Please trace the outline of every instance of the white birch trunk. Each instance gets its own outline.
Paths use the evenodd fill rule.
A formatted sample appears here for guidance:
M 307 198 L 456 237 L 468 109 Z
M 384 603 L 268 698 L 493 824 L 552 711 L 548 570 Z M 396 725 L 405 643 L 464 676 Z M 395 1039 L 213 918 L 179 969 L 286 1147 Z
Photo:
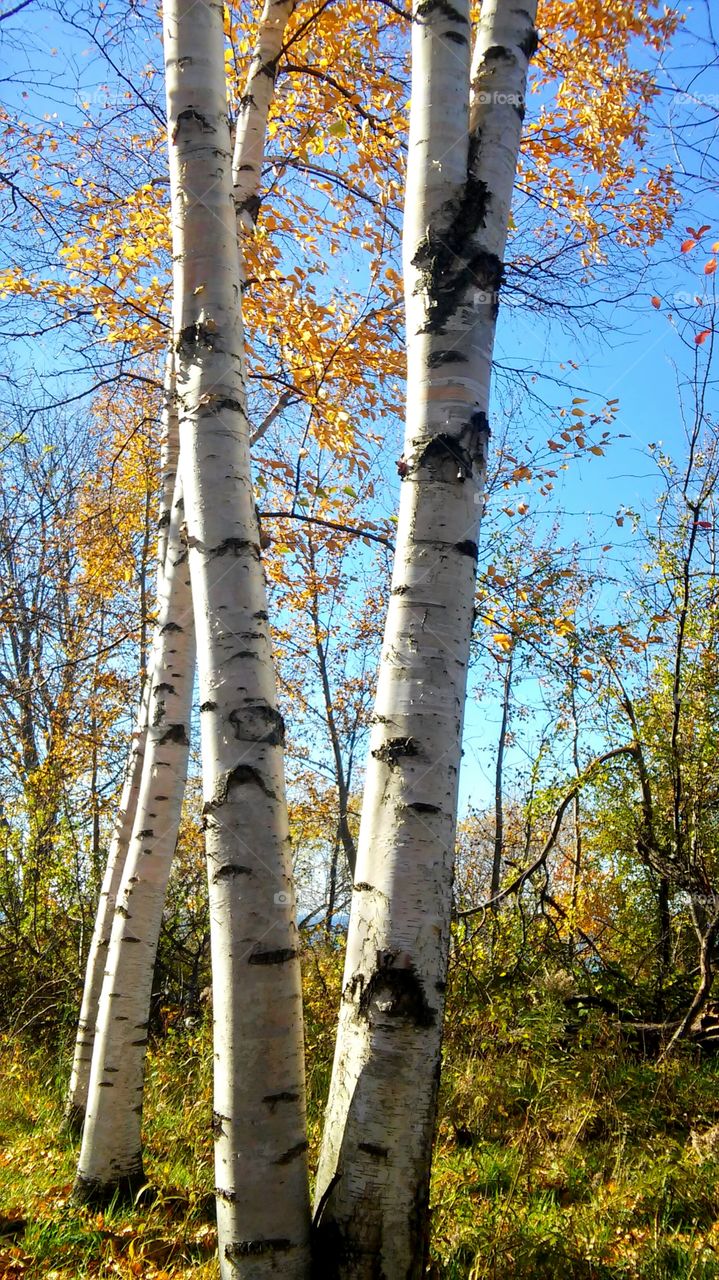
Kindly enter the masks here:
M 65 1123 L 71 1132 L 80 1134 L 84 1123 L 99 1001 L 104 975 L 117 895 L 131 837 L 140 789 L 148 725 L 149 685 L 146 681 L 136 727 L 133 735 L 118 813 L 111 839 L 87 961 L 81 1008 L 76 1036 L 72 1069 L 65 1110 Z
M 167 539 L 167 552 L 148 676 L 150 715 L 141 785 L 132 835 L 118 892 L 99 1009 L 82 1145 L 74 1189 L 75 1201 L 105 1203 L 116 1193 L 132 1196 L 144 1182 L 141 1146 L 141 1123 L 144 1067 L 153 973 L 167 883 L 175 849 L 188 762 L 191 704 L 194 668 L 194 634 L 187 553 L 182 540 L 183 506 L 178 476 Z
M 118 891 L 124 870 L 138 804 L 147 736 L 151 677 L 146 677 L 115 824 L 113 829 L 88 957 L 70 1081 L 66 1103 L 65 1122 L 71 1132 L 81 1133 L 85 1117 L 100 996 L 104 977 Z M 158 519 L 158 552 L 157 597 L 162 595 L 170 523 L 179 452 L 179 437 L 174 389 L 173 358 L 171 353 L 166 360 L 163 405 L 163 425 L 161 451 L 161 480 Z
M 316 1262 L 322 1277 L 408 1279 L 424 1275 L 428 1222 L 428 1194 L 449 942 L 458 776 L 474 594 L 478 531 L 486 466 L 490 370 L 503 256 L 521 127 L 527 64 L 535 45 L 535 1 L 483 0 L 470 77 L 469 5 L 423 0 L 413 12 L 412 92 L 404 239 L 408 358 L 407 419 L 395 564 L 370 746 L 336 1053 L 317 1185 Z
M 175 294 L 175 326 L 180 408 L 181 460 L 198 650 L 204 795 L 213 967 L 216 1175 L 220 1265 L 222 1278 L 307 1275 L 309 1227 L 300 974 L 283 769 L 284 726 L 277 708 L 265 589 L 251 480 L 243 366 L 244 342 L 241 315 L 241 271 L 235 219 L 223 57 L 222 6 L 212 0 L 168 0 L 164 11 L 169 140 L 181 179 L 172 193 L 173 260 L 185 283 Z
M 260 19 L 259 33 L 248 75 L 245 91 L 240 101 L 235 136 L 232 172 L 236 210 L 239 224 L 252 231 L 256 221 L 260 203 L 259 191 L 265 147 L 267 118 L 273 96 L 276 76 L 286 25 L 295 7 L 294 0 L 266 0 Z

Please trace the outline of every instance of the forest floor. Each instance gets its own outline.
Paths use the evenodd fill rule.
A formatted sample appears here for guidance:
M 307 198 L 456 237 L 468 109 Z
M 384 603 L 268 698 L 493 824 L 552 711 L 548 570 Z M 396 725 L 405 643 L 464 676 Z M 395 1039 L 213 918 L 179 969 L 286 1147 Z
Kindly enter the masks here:
M 680 1053 L 663 1068 L 629 1053 L 603 1014 L 569 1026 L 563 1003 L 545 992 L 525 993 L 521 1002 L 500 990 L 488 998 L 485 988 L 479 1008 L 466 999 L 450 999 L 445 1042 L 445 1062 L 432 1191 L 432 1277 L 474 1280 L 709 1280 L 719 1276 L 719 1138 L 703 1137 L 719 1120 L 719 1060 L 702 1062 Z M 145 1116 L 147 1176 L 159 1193 L 151 1208 L 98 1212 L 71 1208 L 69 1200 L 78 1146 L 62 1130 L 62 1094 L 67 1074 L 67 1055 L 30 1049 L 17 1038 L 0 1040 L 0 1280 L 77 1280 L 82 1277 L 208 1280 L 217 1275 L 212 1180 L 210 1017 L 194 1028 L 172 1027 L 150 1048 Z M 311 1158 L 316 1161 L 323 1101 L 329 1077 L 339 968 L 336 958 L 317 954 L 306 968 L 307 1028 Z

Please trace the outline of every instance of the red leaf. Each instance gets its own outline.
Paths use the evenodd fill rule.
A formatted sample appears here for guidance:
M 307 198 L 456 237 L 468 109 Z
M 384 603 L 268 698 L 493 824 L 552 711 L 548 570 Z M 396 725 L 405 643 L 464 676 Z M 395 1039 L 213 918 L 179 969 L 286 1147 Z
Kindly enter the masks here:
M 705 233 L 710 230 L 710 224 L 703 225 L 694 233 L 698 240 Z
M 705 520 L 697 520 L 697 527 L 703 529 L 712 529 L 712 522 Z
M 651 304 L 655 309 L 659 309 L 661 305 L 661 301 L 659 297 L 655 296 L 651 296 Z
M 710 334 L 712 333 L 712 329 L 705 329 L 695 336 L 694 341 L 696 345 L 702 345 Z

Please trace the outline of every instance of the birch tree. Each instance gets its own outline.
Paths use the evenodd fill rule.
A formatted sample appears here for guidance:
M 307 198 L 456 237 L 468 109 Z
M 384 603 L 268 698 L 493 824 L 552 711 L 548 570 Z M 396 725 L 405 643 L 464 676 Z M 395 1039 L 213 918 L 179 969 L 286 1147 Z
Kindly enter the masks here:
M 177 353 L 182 475 L 198 651 L 204 795 L 213 967 L 215 1097 L 214 1132 L 219 1251 L 222 1277 L 306 1274 L 309 1226 L 300 976 L 283 767 L 284 726 L 277 704 L 258 524 L 251 483 L 241 304 L 242 275 L 237 240 L 224 69 L 222 5 L 191 0 L 174 0 L 165 7 L 164 22 L 169 147 L 179 179 L 172 193 L 173 260 L 175 267 L 174 333 Z
M 521 131 L 528 61 L 536 46 L 534 3 L 518 10 L 507 0 L 484 0 L 472 52 L 469 6 L 429 2 L 414 6 L 412 36 L 412 88 L 404 237 L 408 380 L 405 447 L 399 466 L 402 483 L 394 571 L 370 746 L 336 1052 L 317 1185 L 316 1219 L 319 1262 L 323 1275 L 417 1277 L 424 1273 L 428 1225 L 427 1205 L 448 952 L 458 779 L 480 516 L 489 434 L 488 410 L 492 354 L 511 198 Z
M 136 816 L 143 775 L 143 765 L 148 733 L 151 681 L 146 678 L 132 742 L 116 819 L 114 824 L 86 967 L 82 1000 L 65 1111 L 66 1122 L 70 1131 L 81 1132 L 85 1117 L 97 1018 L 117 899 L 125 868 Z M 179 439 L 175 399 L 173 359 L 167 361 L 164 393 L 160 499 L 158 516 L 157 595 L 161 600 L 168 570 L 167 587 L 171 593 L 179 576 L 175 566 L 166 566 L 170 533 L 173 528 L 173 554 L 178 555 L 177 528 L 172 526 L 173 500 L 178 468 Z M 187 601 L 180 600 L 179 607 L 170 599 L 166 599 L 167 617 L 182 611 L 189 616 Z
M 188 762 L 191 702 L 194 670 L 194 632 L 180 480 L 177 476 L 166 538 L 166 558 L 161 577 L 158 616 L 150 662 L 146 744 L 134 822 L 116 899 L 106 965 L 98 1009 L 82 1145 L 73 1195 L 77 1201 L 106 1202 L 118 1192 L 133 1195 L 144 1182 L 141 1141 L 143 1078 L 152 978 L 168 877 L 175 848 Z

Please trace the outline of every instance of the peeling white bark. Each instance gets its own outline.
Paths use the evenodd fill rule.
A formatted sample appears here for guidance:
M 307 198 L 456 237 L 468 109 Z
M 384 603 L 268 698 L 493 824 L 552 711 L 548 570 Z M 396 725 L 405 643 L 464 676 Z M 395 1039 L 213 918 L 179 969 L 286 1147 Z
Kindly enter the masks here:
M 241 314 L 241 270 L 236 228 L 223 59 L 222 6 L 209 0 L 168 0 L 164 12 L 169 137 L 179 179 L 172 189 L 173 258 L 176 270 L 175 327 L 180 413 L 181 461 L 198 651 L 205 816 L 213 967 L 216 1175 L 221 1277 L 303 1277 L 307 1275 L 309 1225 L 300 977 L 283 768 L 284 727 L 277 707 L 265 588 L 251 480 L 243 365 L 244 343 Z
M 137 723 L 133 736 L 117 817 L 111 839 L 86 968 L 83 994 L 65 1113 L 66 1123 L 72 1132 L 81 1132 L 85 1117 L 100 996 L 104 978 L 117 896 L 124 870 L 138 805 L 147 737 L 150 693 L 152 678 L 150 674 L 145 682 Z M 158 528 L 157 598 L 162 596 L 170 524 L 179 453 L 179 434 L 174 390 L 173 357 L 171 352 L 167 358 L 164 384 Z
M 430 1164 L 438 1082 L 450 922 L 458 776 L 474 594 L 477 542 L 486 466 L 490 372 L 503 256 L 520 135 L 528 59 L 534 48 L 535 1 L 517 8 L 512 0 L 483 0 L 471 70 L 469 5 L 442 0 L 422 0 L 413 11 L 412 93 L 404 238 L 408 357 L 407 417 L 396 556 L 367 770 L 337 1046 L 317 1184 L 316 1261 L 323 1277 L 408 1279 L 424 1275 Z
M 152 980 L 166 889 L 175 848 L 187 772 L 194 663 L 194 632 L 187 553 L 181 535 L 184 513 L 178 476 L 167 539 L 167 552 L 149 670 L 149 721 L 141 785 L 133 829 L 117 898 L 100 1000 L 82 1145 L 74 1191 L 76 1201 L 106 1203 L 114 1194 L 133 1195 L 143 1183 L 141 1124 L 144 1069 Z
M 115 904 L 125 864 L 139 796 L 147 734 L 149 697 L 149 682 L 146 681 L 136 727 L 133 736 L 116 822 L 112 834 L 87 962 L 81 1008 L 76 1036 L 73 1062 L 65 1112 L 66 1125 L 73 1132 L 80 1133 L 85 1119 L 97 1015 L 114 915 Z
M 275 82 L 286 26 L 295 6 L 294 0 L 265 0 L 260 20 L 259 32 L 243 95 L 240 101 L 236 125 L 232 172 L 236 210 L 239 224 L 250 230 L 254 229 L 259 208 L 259 191 L 265 148 L 267 119 L 274 92 Z

